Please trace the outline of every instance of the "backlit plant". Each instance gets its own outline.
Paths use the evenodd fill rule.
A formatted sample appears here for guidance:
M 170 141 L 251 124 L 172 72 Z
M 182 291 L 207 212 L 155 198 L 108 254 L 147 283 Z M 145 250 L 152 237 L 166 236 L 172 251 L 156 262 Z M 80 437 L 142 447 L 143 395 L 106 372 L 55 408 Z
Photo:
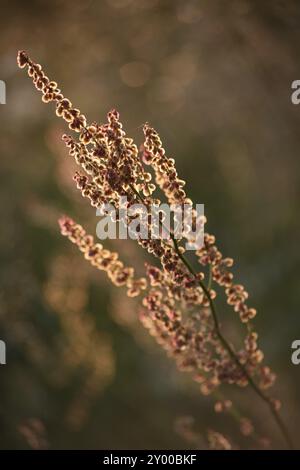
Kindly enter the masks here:
M 176 362 L 180 370 L 189 371 L 205 395 L 212 393 L 219 398 L 215 406 L 217 412 L 228 410 L 239 420 L 242 431 L 246 436 L 255 432 L 251 422 L 240 415 L 229 399 L 224 399 L 219 389 L 222 384 L 235 384 L 241 387 L 250 386 L 255 393 L 269 408 L 288 446 L 293 447 L 288 431 L 279 414 L 280 401 L 271 397 L 267 391 L 274 383 L 276 375 L 263 363 L 264 356 L 258 345 L 258 336 L 252 323 L 257 311 L 248 305 L 248 294 L 242 285 L 235 282 L 231 269 L 234 260 L 223 256 L 216 244 L 214 235 L 205 232 L 203 246 L 194 253 L 202 269 L 196 270 L 187 258 L 182 239 L 193 242 L 192 232 L 186 231 L 179 241 L 170 230 L 169 239 L 138 238 L 137 243 L 157 259 L 154 264 L 146 264 L 144 278 L 137 277 L 134 268 L 125 266 L 117 253 L 109 251 L 87 234 L 83 227 L 64 215 L 59 221 L 62 234 L 75 244 L 93 266 L 106 272 L 110 280 L 117 286 L 125 286 L 129 297 L 141 297 L 139 316 L 143 324 L 158 342 Z M 62 135 L 70 156 L 74 158 L 81 171 L 75 173 L 74 179 L 83 196 L 89 199 L 92 206 L 97 207 L 104 203 L 113 203 L 117 209 L 121 197 L 126 197 L 128 207 L 141 202 L 148 208 L 162 203 L 157 194 L 163 194 L 168 204 L 193 204 L 186 194 L 185 183 L 177 174 L 175 160 L 167 156 L 158 133 L 148 124 L 143 126 L 144 142 L 140 150 L 124 131 L 117 110 L 108 112 L 106 124 L 88 123 L 86 118 L 62 93 L 57 84 L 46 76 L 40 65 L 33 62 L 25 51 L 19 51 L 17 64 L 22 68 L 26 68 L 36 88 L 42 92 L 42 99 L 45 103 L 52 102 L 56 105 L 56 114 L 67 122 L 69 127 L 78 136 Z M 220 287 L 224 290 L 226 301 L 245 328 L 243 347 L 238 348 L 224 336 L 215 303 L 216 291 L 214 287 Z M 210 448 L 230 448 L 230 443 L 219 433 L 210 431 L 209 437 Z M 151 233 L 151 223 L 148 219 L 144 222 Z M 194 210 L 192 224 L 196 222 L 197 214 Z M 202 217 L 203 226 L 207 221 Z

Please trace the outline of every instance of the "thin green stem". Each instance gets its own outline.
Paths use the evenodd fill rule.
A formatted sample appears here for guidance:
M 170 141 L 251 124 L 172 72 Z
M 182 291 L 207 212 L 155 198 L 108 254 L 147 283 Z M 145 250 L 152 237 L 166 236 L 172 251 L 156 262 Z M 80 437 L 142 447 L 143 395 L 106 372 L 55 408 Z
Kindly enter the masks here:
M 259 388 L 244 366 L 240 361 L 232 348 L 221 332 L 219 322 L 215 305 L 209 291 L 203 282 L 198 279 L 196 272 L 180 251 L 178 245 L 177 241 L 173 235 L 171 234 L 172 239 L 176 253 L 192 275 L 196 278 L 207 298 L 210 306 L 214 323 L 216 335 L 230 356 L 241 370 L 247 379 L 248 383 L 259 397 L 268 405 L 273 416 L 289 448 L 293 450 L 293 443 L 288 430 L 277 410 L 275 409 L 273 404 L 269 397 Z
M 197 273 L 192 266 L 180 251 L 177 240 L 172 232 L 169 231 L 170 237 L 173 243 L 175 251 L 190 273 L 196 278 L 199 285 L 202 289 L 208 300 L 213 318 L 216 335 L 230 356 L 243 373 L 252 389 L 268 406 L 274 419 L 280 430 L 288 447 L 293 450 L 293 443 L 288 430 L 286 426 L 271 400 L 257 385 L 237 356 L 231 346 L 221 332 L 216 308 L 210 293 L 210 286 L 212 278 L 212 274 L 210 270 L 211 280 L 209 278 L 208 287 L 197 277 Z M 146 203 L 144 199 L 133 185 L 129 185 L 132 190 L 142 203 Z
M 293 450 L 293 443 L 288 430 L 286 426 L 271 400 L 257 385 L 237 356 L 229 343 L 223 335 L 221 331 L 218 317 L 215 305 L 210 294 L 210 287 L 212 280 L 212 272 L 210 269 L 210 276 L 208 284 L 208 288 L 197 276 L 197 274 L 192 266 L 180 251 L 177 240 L 172 232 L 169 231 L 170 237 L 173 243 L 175 251 L 190 273 L 196 278 L 199 285 L 202 289 L 208 300 L 213 318 L 216 335 L 230 356 L 243 373 L 252 389 L 268 406 L 274 419 L 280 430 L 288 447 Z M 132 184 L 130 187 L 142 203 L 146 203 L 144 199 Z
M 212 281 L 212 264 L 210 264 L 209 267 L 208 281 L 207 285 L 207 289 L 209 290 L 211 289 Z

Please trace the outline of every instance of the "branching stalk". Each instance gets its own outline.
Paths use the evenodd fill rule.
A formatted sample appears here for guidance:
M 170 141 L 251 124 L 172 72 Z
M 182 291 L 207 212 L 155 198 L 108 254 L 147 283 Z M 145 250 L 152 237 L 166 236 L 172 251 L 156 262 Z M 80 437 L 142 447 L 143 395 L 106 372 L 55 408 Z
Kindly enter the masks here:
M 221 332 L 219 322 L 215 305 L 209 291 L 203 282 L 198 279 L 196 271 L 194 269 L 180 251 L 178 245 L 177 241 L 174 236 L 175 235 L 170 234 L 174 247 L 175 251 L 190 273 L 196 278 L 199 285 L 202 289 L 208 299 L 214 323 L 216 335 L 230 356 L 241 370 L 247 379 L 249 384 L 254 391 L 268 406 L 274 419 L 282 434 L 287 445 L 291 449 L 293 449 L 293 443 L 287 428 L 281 417 L 268 396 L 259 388 L 244 366 L 241 362 L 228 342 Z

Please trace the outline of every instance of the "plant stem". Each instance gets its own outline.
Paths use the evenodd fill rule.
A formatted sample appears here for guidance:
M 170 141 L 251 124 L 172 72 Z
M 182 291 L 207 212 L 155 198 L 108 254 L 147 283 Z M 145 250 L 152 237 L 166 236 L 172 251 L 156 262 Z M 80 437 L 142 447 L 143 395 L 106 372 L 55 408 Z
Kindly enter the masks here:
M 176 240 L 173 234 L 170 234 L 176 253 L 189 271 L 197 280 L 200 286 L 208 299 L 214 323 L 216 335 L 228 353 L 237 365 L 240 368 L 247 379 L 249 384 L 258 396 L 268 405 L 273 416 L 289 448 L 293 450 L 293 443 L 288 430 L 277 410 L 275 409 L 273 404 L 269 397 L 259 388 L 244 366 L 240 361 L 232 348 L 221 332 L 219 322 L 215 305 L 208 289 L 202 281 L 197 278 L 197 273 L 180 251 Z
M 209 273 L 208 277 L 207 290 L 210 290 L 211 289 L 212 281 L 212 266 L 210 263 L 209 268 Z
M 294 449 L 293 443 L 288 430 L 279 413 L 278 413 L 269 397 L 260 389 L 248 372 L 244 365 L 240 361 L 236 354 L 220 330 L 220 326 L 215 305 L 209 291 L 212 278 L 212 274 L 211 270 L 208 284 L 208 288 L 197 276 L 197 273 L 188 261 L 180 251 L 177 241 L 173 233 L 169 230 L 170 237 L 172 240 L 176 253 L 191 274 L 196 278 L 199 285 L 202 289 L 208 299 L 214 323 L 216 335 L 230 356 L 246 377 L 251 387 L 258 396 L 267 404 L 276 423 L 280 430 L 289 449 Z M 142 203 L 146 203 L 144 199 L 132 184 L 130 187 Z
M 170 237 L 173 243 L 176 253 L 191 274 L 196 278 L 199 285 L 202 289 L 208 299 L 214 323 L 216 335 L 230 356 L 243 373 L 254 391 L 268 406 L 274 419 L 282 434 L 287 445 L 291 449 L 293 449 L 293 443 L 288 430 L 277 410 L 275 409 L 273 404 L 269 397 L 259 388 L 244 366 L 240 361 L 236 354 L 220 330 L 220 326 L 215 305 L 209 291 L 212 275 L 210 270 L 210 278 L 208 283 L 208 287 L 197 277 L 197 273 L 188 261 L 180 251 L 177 241 L 173 233 L 169 230 Z M 144 199 L 132 184 L 130 187 L 142 203 L 146 203 Z

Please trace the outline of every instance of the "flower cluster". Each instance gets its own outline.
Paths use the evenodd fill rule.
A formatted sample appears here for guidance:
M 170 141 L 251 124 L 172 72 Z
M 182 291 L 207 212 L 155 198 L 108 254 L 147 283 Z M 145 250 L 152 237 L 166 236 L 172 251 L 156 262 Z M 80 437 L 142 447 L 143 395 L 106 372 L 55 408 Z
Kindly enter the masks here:
M 158 134 L 149 124 L 145 124 L 143 128 L 145 138 L 144 145 L 143 161 L 147 164 L 152 166 L 155 172 L 156 182 L 166 195 L 167 199 L 170 204 L 176 204 L 191 203 L 190 199 L 187 199 L 185 191 L 184 192 L 185 181 L 179 179 L 175 166 L 175 160 L 166 156 L 161 140 Z
M 200 383 L 201 392 L 205 395 L 212 393 L 222 383 L 236 384 L 240 386 L 247 386 L 248 380 L 242 369 L 238 366 L 219 339 L 215 332 L 215 327 L 210 310 L 203 301 L 204 295 L 202 290 L 193 286 L 187 286 L 183 289 L 179 289 L 165 271 L 147 264 L 147 275 L 150 281 L 150 288 L 143 300 L 144 310 L 141 314 L 141 321 L 158 342 L 175 360 L 179 369 L 192 372 L 194 380 Z M 265 368 L 259 368 L 263 355 L 257 345 L 257 333 L 251 332 L 245 337 L 245 348 L 235 352 L 240 362 L 244 365 L 251 376 L 258 375 L 267 387 L 267 382 L 264 378 Z M 189 315 L 182 313 L 191 310 Z
M 40 65 L 33 62 L 25 51 L 20 51 L 18 54 L 18 64 L 21 69 L 27 67 L 28 74 L 32 79 L 35 86 L 43 94 L 42 99 L 45 103 L 56 102 L 56 109 L 57 115 L 63 117 L 69 124 L 70 129 L 80 133 L 85 128 L 86 122 L 85 116 L 81 114 L 79 110 L 73 107 L 71 102 L 63 96 L 56 82 L 49 79 L 43 71 Z
M 94 266 L 100 270 L 104 270 L 113 284 L 117 286 L 127 286 L 127 293 L 129 297 L 135 297 L 140 294 L 141 290 L 145 290 L 147 286 L 147 282 L 145 278 L 134 278 L 134 269 L 130 267 L 125 267 L 123 263 L 120 261 L 117 253 L 104 249 L 102 245 L 98 243 L 95 244 L 92 235 L 87 235 L 83 227 L 75 223 L 70 217 L 62 216 L 59 221 L 62 235 L 67 236 L 72 243 L 76 244 L 79 249 L 84 255 L 85 258 Z
M 280 402 L 264 394 L 264 390 L 273 385 L 275 376 L 268 366 L 262 365 L 263 355 L 257 344 L 258 336 L 251 323 L 256 314 L 256 310 L 246 305 L 248 294 L 242 285 L 234 283 L 231 268 L 233 264 L 232 258 L 224 258 L 216 245 L 215 236 L 205 233 L 203 246 L 195 252 L 204 272 L 196 272 L 185 257 L 185 250 L 170 232 L 169 239 L 137 237 L 137 242 L 160 262 L 160 267 L 147 265 L 146 274 L 149 282 L 144 278 L 134 278 L 134 268 L 124 266 L 117 254 L 105 249 L 70 218 L 63 216 L 60 220 L 61 232 L 77 245 L 91 264 L 107 273 L 111 281 L 117 286 L 126 286 L 129 297 L 134 297 L 146 290 L 140 317 L 143 324 L 176 362 L 180 370 L 190 371 L 205 395 L 213 392 L 222 383 L 244 386 L 250 384 L 261 398 L 271 406 L 274 414 L 280 408 Z M 113 203 L 116 208 L 120 207 L 122 197 L 126 196 L 127 208 L 141 202 L 148 210 L 142 222 L 150 234 L 154 228 L 149 220 L 149 206 L 159 206 L 161 202 L 154 194 L 158 186 L 170 205 L 187 205 L 192 207 L 192 201 L 185 195 L 185 182 L 178 177 L 174 159 L 167 156 L 158 133 L 147 123 L 143 129 L 145 138 L 141 154 L 131 138 L 127 136 L 121 123 L 119 113 L 115 110 L 110 111 L 104 124 L 87 124 L 86 118 L 61 92 L 56 82 L 48 80 L 40 65 L 33 62 L 25 51 L 18 53 L 18 63 L 21 68 L 27 67 L 28 73 L 37 89 L 42 92 L 44 102 L 55 102 L 56 114 L 64 119 L 72 130 L 78 133 L 77 139 L 64 134 L 63 139 L 70 154 L 83 172 L 76 172 L 74 179 L 83 196 L 89 199 L 92 206 L 97 207 L 104 203 Z M 219 285 L 224 288 L 228 304 L 239 314 L 240 321 L 248 327 L 243 348 L 238 350 L 224 338 L 215 309 L 216 289 Z M 191 243 L 195 242 L 199 234 L 194 234 L 194 227 L 199 217 L 194 209 L 190 223 L 183 233 L 183 237 Z M 209 436 L 210 447 L 228 449 L 231 444 L 219 433 L 211 432 Z M 216 404 L 216 411 L 223 411 L 231 408 L 231 401 Z M 151 171 L 145 171 L 144 164 L 150 166 L 156 177 L 153 183 Z M 205 217 L 200 215 L 201 226 L 204 232 Z
M 233 283 L 233 275 L 229 269 L 233 264 L 233 258 L 223 258 L 222 254 L 218 249 L 215 243 L 215 236 L 205 233 L 203 247 L 196 252 L 199 259 L 199 263 L 204 266 L 209 265 L 211 266 L 213 280 L 221 286 L 225 287 L 225 291 L 227 298 L 227 303 L 233 307 L 235 311 L 239 313 L 242 322 L 246 323 L 254 318 L 256 314 L 256 310 L 253 308 L 248 308 L 245 302 L 248 297 L 248 294 L 242 285 Z

